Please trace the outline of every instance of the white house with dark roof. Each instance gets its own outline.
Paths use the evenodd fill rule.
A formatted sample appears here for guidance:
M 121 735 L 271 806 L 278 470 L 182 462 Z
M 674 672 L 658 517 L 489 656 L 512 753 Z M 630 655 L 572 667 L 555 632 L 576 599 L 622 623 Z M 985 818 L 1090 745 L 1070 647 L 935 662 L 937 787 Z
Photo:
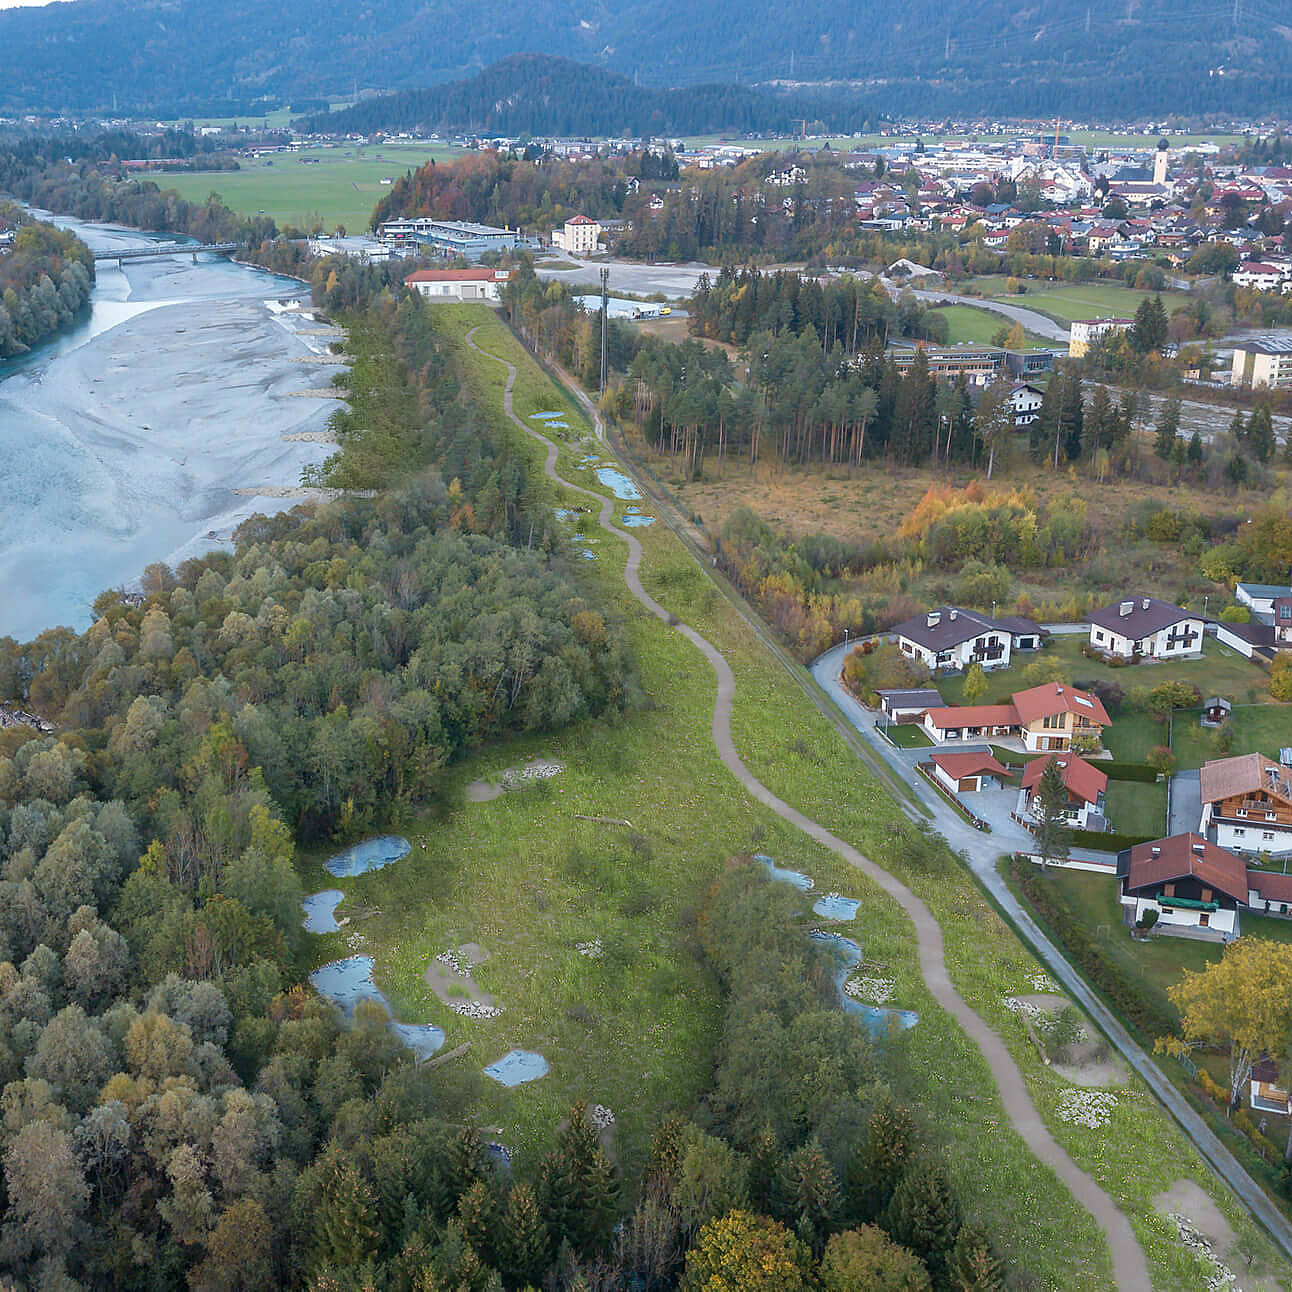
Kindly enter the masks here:
M 899 624 L 891 632 L 902 653 L 925 664 L 932 670 L 962 671 L 977 662 L 987 669 L 1008 667 L 1013 649 L 1038 649 L 1043 631 L 1032 621 L 1016 616 L 996 620 L 980 612 L 942 605 Z
M 1278 598 L 1292 596 L 1292 587 L 1281 585 L 1270 585 L 1247 582 L 1238 582 L 1235 587 L 1235 600 L 1250 609 L 1255 616 L 1262 618 L 1264 622 L 1269 622 L 1274 610 L 1274 603 Z
M 1202 651 L 1204 622 L 1201 616 L 1155 598 L 1145 596 L 1129 598 L 1092 613 L 1087 618 L 1090 628 L 1090 644 L 1104 654 L 1124 659 L 1173 659 L 1199 655 Z

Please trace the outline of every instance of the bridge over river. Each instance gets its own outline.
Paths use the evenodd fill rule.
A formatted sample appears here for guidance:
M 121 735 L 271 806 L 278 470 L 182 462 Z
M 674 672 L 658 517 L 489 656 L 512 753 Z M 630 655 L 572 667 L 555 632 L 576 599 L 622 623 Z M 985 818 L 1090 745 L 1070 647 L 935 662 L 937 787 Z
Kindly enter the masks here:
M 95 263 L 112 262 L 122 263 L 151 259 L 172 257 L 189 254 L 195 263 L 199 254 L 229 255 L 239 249 L 239 244 L 231 242 L 196 244 L 162 243 L 141 247 L 99 250 L 94 253 Z

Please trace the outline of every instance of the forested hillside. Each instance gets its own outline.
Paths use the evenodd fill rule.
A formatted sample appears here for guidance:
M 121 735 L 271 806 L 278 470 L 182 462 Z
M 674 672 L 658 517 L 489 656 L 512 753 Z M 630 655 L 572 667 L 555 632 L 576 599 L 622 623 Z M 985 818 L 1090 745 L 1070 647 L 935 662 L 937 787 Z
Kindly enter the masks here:
M 791 131 L 795 117 L 818 108 L 806 95 L 788 95 L 731 84 L 692 85 L 683 90 L 640 87 L 624 76 L 566 59 L 524 53 L 505 59 L 471 78 L 434 87 L 370 99 L 337 113 L 318 113 L 297 124 L 310 131 L 369 133 L 378 130 L 461 131 L 508 135 L 539 134 L 645 137 L 686 133 Z
M 1022 116 L 1056 112 L 1105 116 L 1229 111 L 1252 114 L 1285 111 L 1292 98 L 1287 17 L 1273 0 L 1249 0 L 1239 9 L 1205 0 L 1150 0 L 1131 6 L 1106 0 L 1061 13 L 1011 0 L 976 3 L 916 0 L 901 6 L 867 0 L 843 9 L 824 0 L 790 6 L 771 0 L 604 5 L 591 11 L 559 0 L 513 9 L 430 0 L 398 0 L 375 11 L 355 0 L 322 0 L 302 26 L 296 13 L 266 5 L 248 9 L 225 0 L 184 0 L 173 6 L 138 6 L 123 0 L 77 0 L 54 8 L 15 8 L 0 12 L 0 46 L 19 51 L 0 90 L 0 111 L 121 106 L 209 110 L 220 99 L 236 114 L 257 98 L 285 104 L 303 98 L 422 87 L 469 74 L 510 55 L 527 52 L 562 56 L 605 67 L 652 86 L 767 82 L 844 90 L 862 113 L 995 112 Z
M 32 219 L 21 207 L 0 200 L 0 232 L 8 231 L 14 235 L 10 247 L 0 247 L 0 359 L 22 353 L 68 324 L 89 301 L 94 277 L 94 265 L 91 250 L 79 239 L 49 223 Z

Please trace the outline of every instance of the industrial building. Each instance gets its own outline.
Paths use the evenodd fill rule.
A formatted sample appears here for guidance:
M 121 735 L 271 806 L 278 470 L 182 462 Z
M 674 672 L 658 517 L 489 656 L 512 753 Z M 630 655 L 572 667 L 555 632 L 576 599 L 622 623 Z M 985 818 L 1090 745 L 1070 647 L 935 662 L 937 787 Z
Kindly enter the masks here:
M 487 252 L 503 252 L 522 248 L 538 249 L 537 239 L 527 238 L 521 231 L 469 222 L 437 220 L 429 217 L 414 217 L 387 221 L 379 226 L 378 235 L 383 241 L 398 242 L 416 241 L 446 256 L 461 256 L 470 260 L 477 260 Z

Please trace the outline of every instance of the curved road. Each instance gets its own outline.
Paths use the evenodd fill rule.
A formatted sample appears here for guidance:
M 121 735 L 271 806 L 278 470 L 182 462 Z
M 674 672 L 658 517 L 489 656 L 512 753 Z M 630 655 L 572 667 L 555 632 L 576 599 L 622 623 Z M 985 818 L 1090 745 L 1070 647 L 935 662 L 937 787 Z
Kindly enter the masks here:
M 933 827 L 957 850 L 987 891 L 1021 931 L 1024 938 L 1055 978 L 1059 980 L 1143 1079 L 1204 1157 L 1288 1256 L 1292 1258 L 1292 1227 L 1234 1156 L 1071 965 L 1010 890 L 995 866 L 1002 850 L 957 815 L 939 795 L 925 793 L 922 784 L 912 786 L 932 819 Z M 809 671 L 845 716 L 889 766 L 910 781 L 903 766 L 890 755 L 891 746 L 875 733 L 875 717 L 846 691 L 839 678 L 848 643 L 828 650 L 811 664 Z M 1081 631 L 1085 626 L 1048 625 L 1052 630 Z
M 1144 1254 L 1126 1217 L 1089 1174 L 1080 1169 L 1048 1131 L 1028 1094 L 1023 1076 L 999 1036 L 968 1006 L 949 980 L 941 930 L 925 903 L 901 882 L 830 831 L 778 798 L 754 777 L 735 750 L 730 724 L 736 680 L 726 660 L 704 637 L 683 622 L 673 626 L 703 654 L 716 672 L 717 690 L 711 730 L 720 759 L 749 793 L 785 820 L 871 878 L 900 905 L 915 925 L 921 974 L 932 995 L 980 1048 L 996 1081 L 1006 1115 L 1036 1157 L 1051 1167 L 1094 1217 L 1107 1238 L 1116 1280 L 1121 1288 L 1137 1290 L 1153 1286 Z M 503 410 L 516 427 L 546 445 L 545 473 L 553 482 L 600 502 L 599 523 L 602 529 L 627 543 L 629 551 L 624 576 L 632 595 L 659 620 L 670 623 L 669 613 L 645 591 L 638 575 L 644 549 L 635 536 L 611 524 L 615 501 L 566 481 L 556 471 L 559 446 L 514 414 L 512 394 L 517 370 L 508 361 L 481 348 L 475 341 L 476 328 L 467 333 L 466 342 L 478 353 L 506 367 Z
M 926 304 L 946 303 L 964 305 L 995 312 L 1012 321 L 1022 323 L 1025 329 L 1037 335 L 1066 345 L 1069 341 L 1069 331 L 1048 317 L 1034 310 L 1024 307 L 979 297 L 963 296 L 942 292 L 911 289 L 916 299 Z

